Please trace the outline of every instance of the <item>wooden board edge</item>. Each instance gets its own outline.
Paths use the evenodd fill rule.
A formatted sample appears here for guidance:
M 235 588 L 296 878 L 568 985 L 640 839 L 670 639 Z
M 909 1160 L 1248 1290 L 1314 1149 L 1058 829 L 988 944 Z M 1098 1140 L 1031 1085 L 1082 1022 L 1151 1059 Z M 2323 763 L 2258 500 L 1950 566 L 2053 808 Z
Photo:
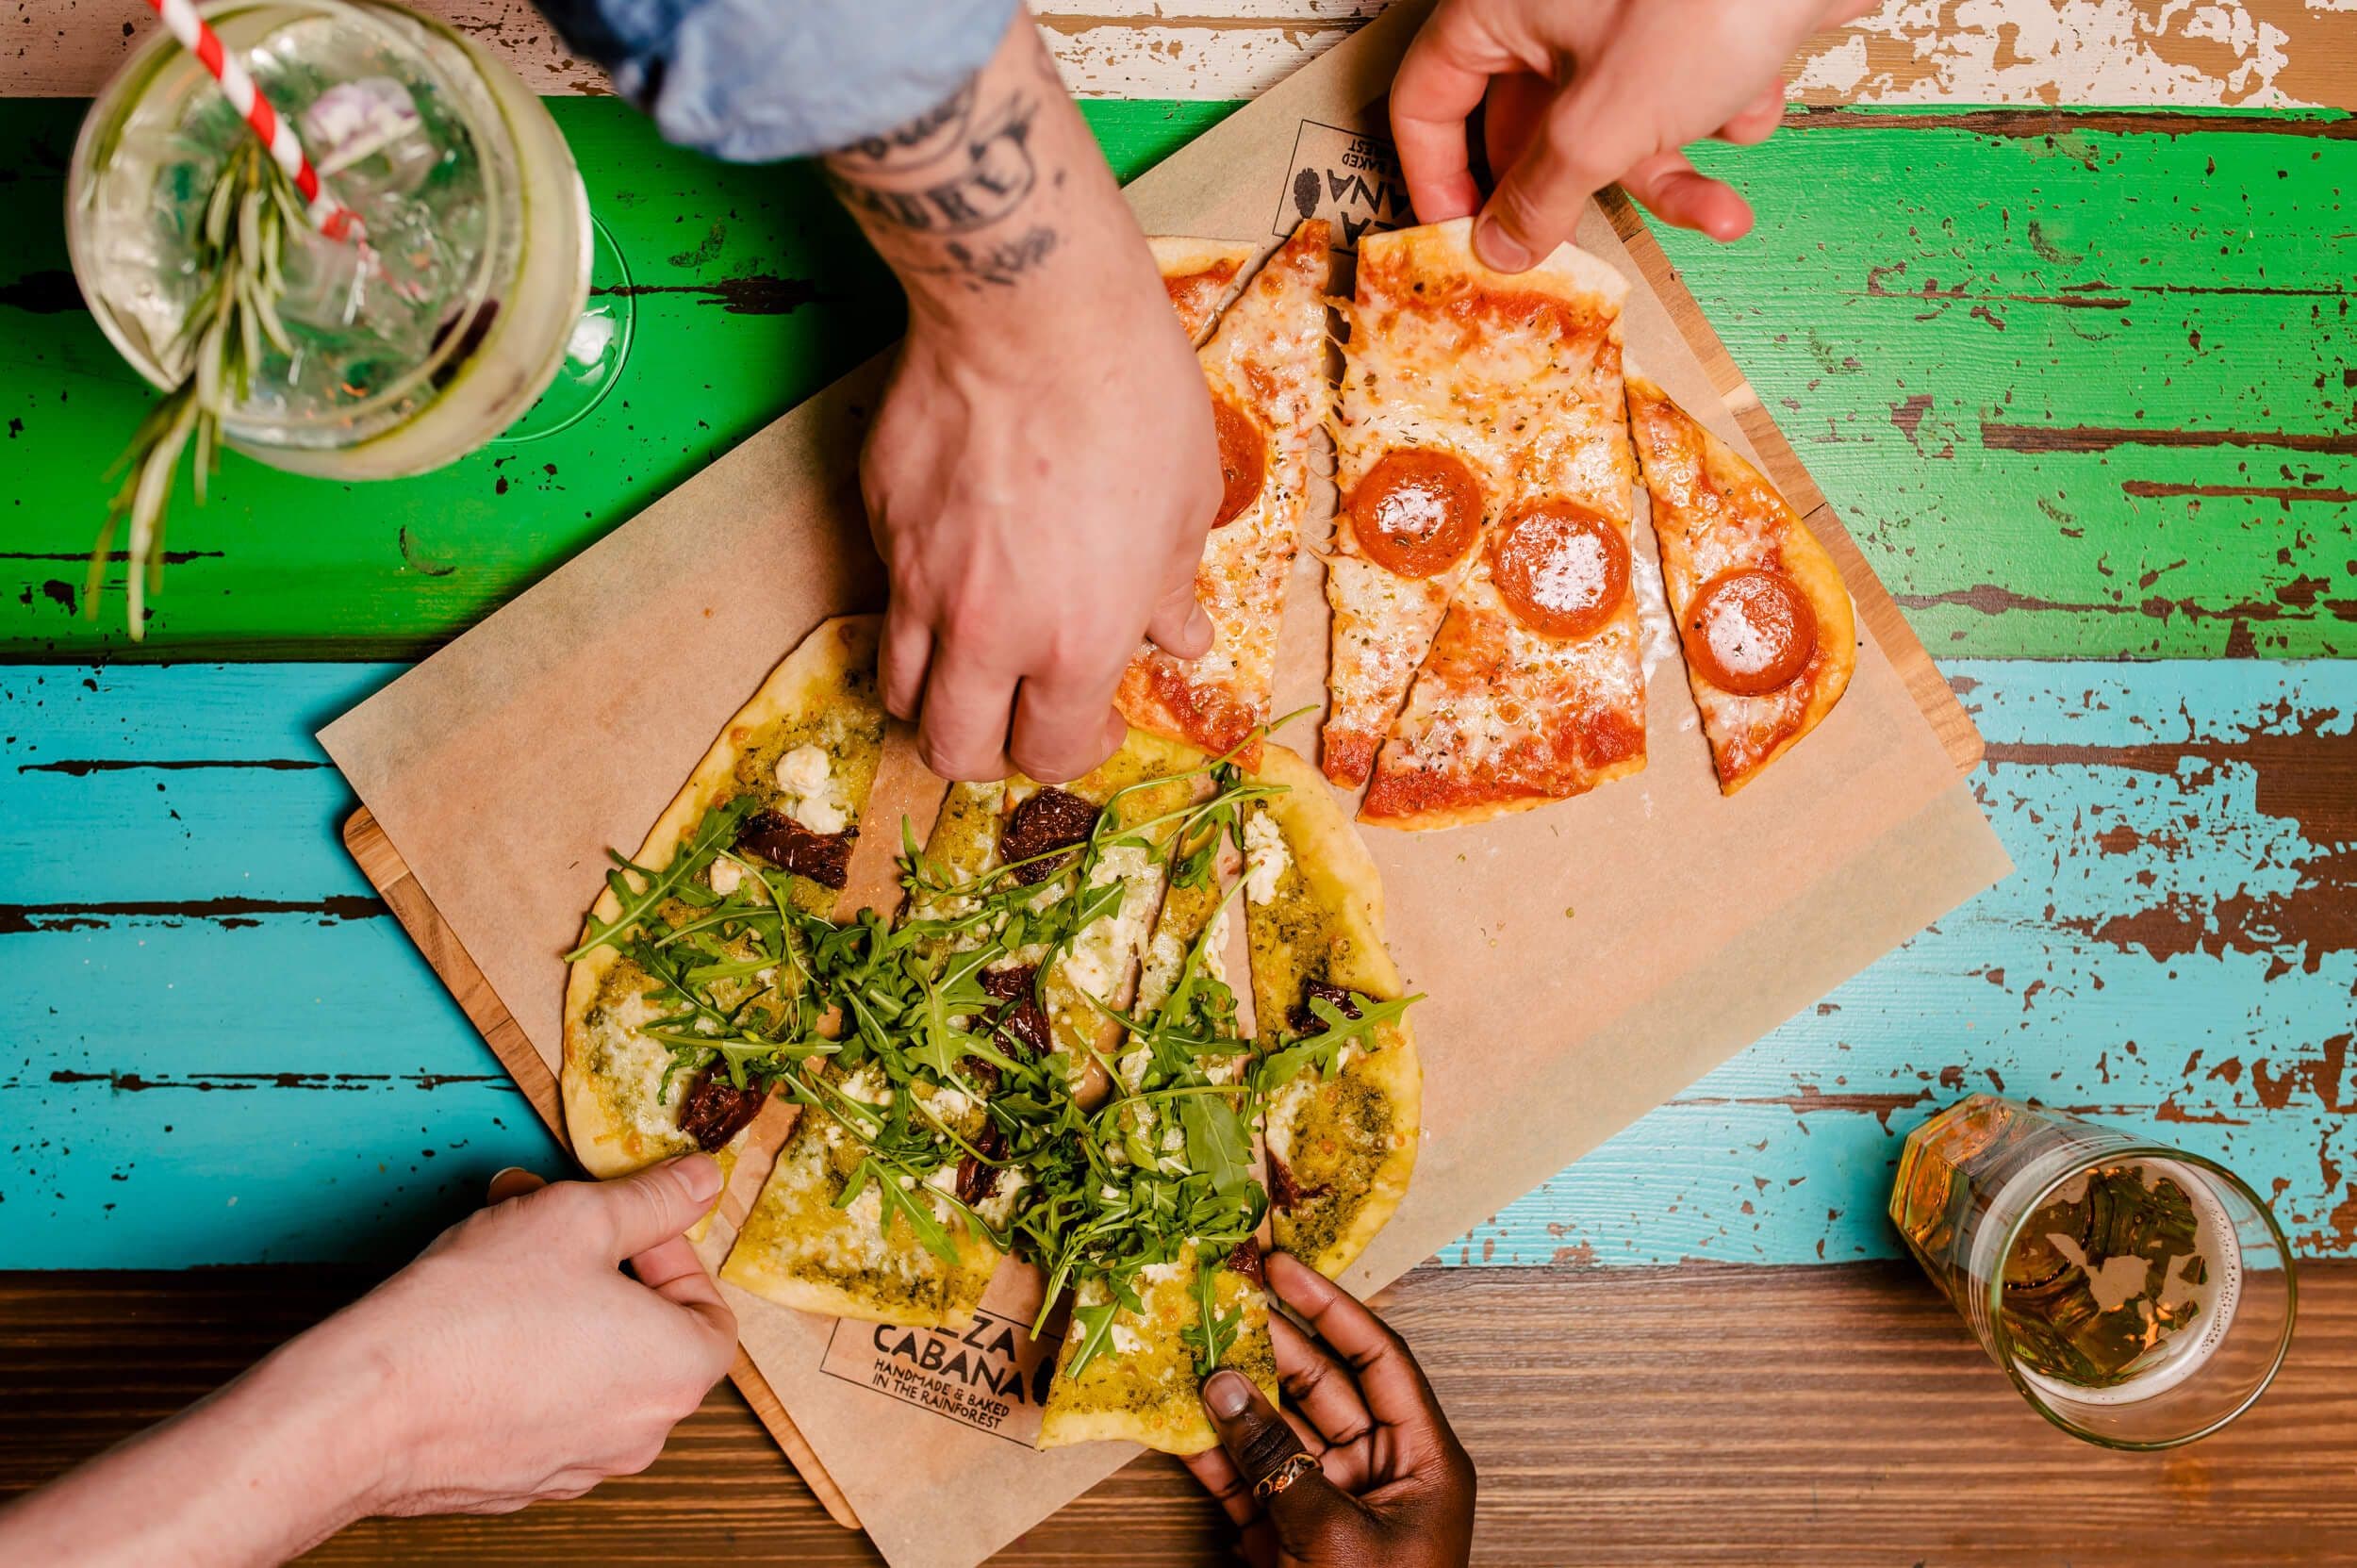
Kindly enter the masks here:
M 364 804 L 344 820 L 341 835 L 349 852 L 504 1068 L 508 1070 L 547 1128 L 562 1141 L 560 1103 L 555 1078 L 423 891 L 371 811 Z M 855 1512 L 759 1370 L 740 1345 L 729 1374 L 750 1409 L 830 1517 L 846 1529 L 864 1528 Z
M 1719 393 L 1767 466 L 1770 477 L 1834 558 L 1864 620 L 1960 774 L 1969 774 L 1983 761 L 1986 742 L 1909 623 L 1722 341 L 1632 201 L 1616 187 L 1596 199 L 1684 339 L 1701 360 Z

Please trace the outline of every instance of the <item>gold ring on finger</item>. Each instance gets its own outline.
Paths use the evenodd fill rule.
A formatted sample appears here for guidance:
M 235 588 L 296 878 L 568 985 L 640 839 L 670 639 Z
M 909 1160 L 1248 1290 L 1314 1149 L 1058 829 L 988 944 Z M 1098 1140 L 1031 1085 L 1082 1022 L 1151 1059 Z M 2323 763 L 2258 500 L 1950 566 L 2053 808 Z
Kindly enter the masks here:
M 1306 1475 L 1318 1468 L 1318 1461 L 1305 1451 L 1297 1451 L 1287 1459 L 1276 1469 L 1257 1482 L 1254 1488 L 1255 1496 L 1263 1502 L 1283 1493 Z

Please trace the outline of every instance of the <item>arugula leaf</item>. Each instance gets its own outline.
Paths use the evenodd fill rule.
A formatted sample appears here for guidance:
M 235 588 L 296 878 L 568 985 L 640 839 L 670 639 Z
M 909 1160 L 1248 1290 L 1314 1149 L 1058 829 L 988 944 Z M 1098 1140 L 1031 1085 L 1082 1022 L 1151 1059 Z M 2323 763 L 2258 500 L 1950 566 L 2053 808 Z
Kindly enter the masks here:
M 1195 1370 L 1198 1380 L 1210 1378 L 1240 1333 L 1243 1314 L 1240 1307 L 1222 1313 L 1216 1301 L 1219 1268 L 1215 1260 L 1198 1254 L 1194 1294 L 1197 1310 L 1196 1320 L 1181 1329 L 1181 1341 L 1195 1353 Z
M 1376 1037 L 1376 1028 L 1402 1015 L 1408 1007 L 1425 998 L 1420 994 L 1386 1002 L 1361 1001 L 1358 1019 L 1347 1018 L 1330 1000 L 1313 997 L 1308 1005 L 1327 1029 L 1264 1057 L 1253 1069 L 1254 1087 L 1264 1096 L 1285 1086 L 1305 1069 L 1314 1068 L 1323 1078 L 1330 1080 L 1339 1067 L 1342 1047 L 1356 1040 L 1371 1052 L 1379 1048 Z
M 1077 1379 L 1109 1343 L 1118 1302 L 1110 1299 L 1096 1305 L 1075 1304 L 1068 1334 L 1076 1336 L 1074 1352 L 1067 1367 L 1067 1377 Z
M 1254 1181 L 1249 1131 L 1233 1103 L 1224 1096 L 1191 1096 L 1177 1101 L 1178 1115 L 1185 1133 L 1187 1160 L 1192 1171 L 1209 1179 L 1214 1191 L 1235 1190 Z
M 689 879 L 711 862 L 723 847 L 733 842 L 739 826 L 759 802 L 750 794 L 720 804 L 706 814 L 664 868 L 651 871 L 617 853 L 610 853 L 617 866 L 605 879 L 620 908 L 611 921 L 589 920 L 589 938 L 562 956 L 567 963 L 575 962 L 600 947 L 610 945 L 650 919 L 664 902 L 690 888 Z M 634 888 L 629 878 L 635 873 L 641 884 Z

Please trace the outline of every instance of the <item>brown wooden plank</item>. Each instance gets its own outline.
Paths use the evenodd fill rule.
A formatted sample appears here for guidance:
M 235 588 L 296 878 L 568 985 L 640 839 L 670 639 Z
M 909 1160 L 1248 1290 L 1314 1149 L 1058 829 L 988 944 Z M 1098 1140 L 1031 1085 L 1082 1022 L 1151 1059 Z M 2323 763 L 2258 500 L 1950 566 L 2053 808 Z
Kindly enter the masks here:
M 504 1007 L 462 944 L 441 917 L 369 810 L 364 806 L 346 820 L 342 834 L 348 850 L 504 1067 L 509 1071 L 543 1122 L 563 1140 L 561 1103 L 555 1077 Z M 855 1511 L 750 1358 L 739 1348 L 730 1374 L 749 1407 L 834 1521 L 848 1530 L 861 1527 Z
M 1418 1269 L 1380 1300 L 1416 1348 L 1482 1473 L 1477 1562 L 1558 1568 L 1564 1563 L 2108 1564 L 2357 1561 L 2357 1263 L 2306 1268 L 2298 1341 L 2280 1383 L 2243 1422 L 2207 1442 L 2164 1456 L 2112 1455 L 2053 1433 L 2028 1410 L 1920 1276 L 1903 1266 Z M 184 1405 L 364 1286 L 352 1271 L 256 1268 L 176 1273 L 0 1274 L 0 1494 L 24 1489 Z M 362 1564 L 876 1562 L 866 1540 L 835 1529 L 807 1494 L 781 1479 L 764 1429 L 725 1387 L 712 1395 L 649 1473 L 509 1518 L 371 1521 L 321 1548 L 317 1561 Z M 1003 1565 L 1178 1565 L 1223 1560 L 1225 1530 L 1176 1463 L 1149 1457 L 1101 1485 L 993 1560 Z

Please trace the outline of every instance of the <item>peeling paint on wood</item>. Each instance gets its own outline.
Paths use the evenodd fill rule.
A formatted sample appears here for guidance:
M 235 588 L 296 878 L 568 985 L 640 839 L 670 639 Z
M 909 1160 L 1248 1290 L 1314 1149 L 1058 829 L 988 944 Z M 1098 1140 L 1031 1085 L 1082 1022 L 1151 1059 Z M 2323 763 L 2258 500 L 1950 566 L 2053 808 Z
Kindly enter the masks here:
M 2357 44 L 2337 0 L 1887 0 L 1875 13 L 1809 41 L 1786 69 L 1796 98 L 1810 103 L 1991 103 L 2283 107 L 2357 104 Z M 1385 8 L 1386 0 L 1191 0 L 1142 8 L 1047 0 L 1032 12 L 1068 86 L 1080 95 L 1217 100 L 1251 97 L 1320 55 Z M 58 25 L 41 30 L 0 59 L 0 95 L 89 95 L 154 24 L 134 0 L 64 0 Z M 534 91 L 552 95 L 610 92 L 603 72 L 570 55 L 526 0 L 413 0 L 420 9 L 442 17 L 514 68 Z
M 1990 745 L 1979 793 L 2020 870 L 1447 1250 L 1447 1262 L 1495 1264 L 1814 1262 L 1895 1255 L 1881 1207 L 1902 1136 L 1937 1107 L 1986 1086 L 2158 1133 L 2229 1164 L 2267 1193 L 2304 1253 L 2357 1257 L 2357 664 L 1963 662 L 1947 667 Z M 305 908 L 239 925 L 141 916 L 0 936 L 0 1123 L 19 1130 L 0 1189 L 0 1236 L 27 1266 L 163 1266 L 261 1258 L 366 1258 L 416 1234 L 501 1164 L 549 1164 L 552 1153 L 485 1049 L 391 920 L 321 921 Z M 0 897 L 29 903 L 160 904 L 243 895 L 304 905 L 368 891 L 334 840 L 344 787 L 330 769 L 131 767 L 72 773 L 0 767 Z M 385 666 L 236 665 L 0 669 L 0 731 L 12 760 L 314 759 L 308 730 L 396 672 Z M 320 1212 L 323 1183 L 354 1210 L 350 1223 Z
M 1809 115 L 1763 148 L 1703 151 L 1703 166 L 1745 189 L 1762 216 L 1757 233 L 1733 247 L 1668 233 L 1664 244 L 1741 365 L 1935 652 L 1944 656 L 2297 656 L 2357 652 L 2357 508 L 2337 498 L 2357 489 L 2357 385 L 2348 378 L 2357 239 L 2343 208 L 2357 165 L 2356 121 L 2002 112 Z M 203 550 L 170 571 L 145 647 L 125 649 L 116 614 L 78 620 L 78 563 L 109 492 L 103 476 L 146 400 L 84 314 L 0 315 L 0 361 L 22 367 L 0 399 L 42 461 L 0 466 L 0 510 L 14 530 L 0 562 L 0 646 L 18 658 L 410 655 L 441 640 L 646 503 L 889 336 L 898 305 L 830 201 L 794 171 L 728 169 L 666 148 L 624 105 L 577 100 L 554 106 L 587 171 L 595 206 L 637 269 L 639 328 L 622 388 L 586 421 L 529 448 L 491 447 L 435 476 L 344 492 L 337 531 L 307 527 L 319 487 L 229 456 L 208 508 L 183 510 L 175 536 Z M 1091 104 L 1089 111 L 1119 167 L 1133 172 L 1219 117 L 1219 106 Z M 23 165 L 33 206 L 50 211 L 71 106 L 0 103 L 0 166 Z M 0 263 L 38 268 L 62 261 L 61 236 L 41 230 Z M 773 300 L 786 288 L 811 299 L 788 314 L 735 314 L 748 291 Z

